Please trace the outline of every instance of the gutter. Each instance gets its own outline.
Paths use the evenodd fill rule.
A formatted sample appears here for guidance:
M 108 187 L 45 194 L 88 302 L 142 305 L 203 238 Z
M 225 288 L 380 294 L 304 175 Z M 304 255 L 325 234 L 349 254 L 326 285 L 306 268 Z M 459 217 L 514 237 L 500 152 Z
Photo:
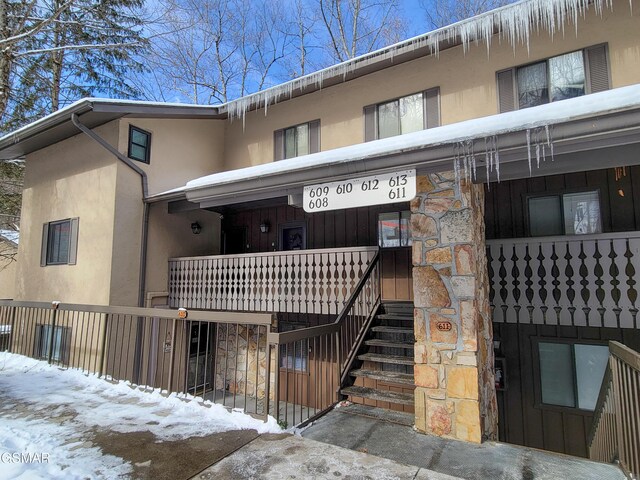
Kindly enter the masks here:
M 71 121 L 78 129 L 100 145 L 140 176 L 141 182 L 143 209 L 143 216 L 141 238 L 141 248 L 139 268 L 140 268 L 139 278 L 138 299 L 137 303 L 139 307 L 144 307 L 145 302 L 146 272 L 150 204 L 148 200 L 148 178 L 146 172 L 88 127 L 80 122 L 77 114 L 75 112 L 71 114 Z M 134 358 L 134 378 L 139 379 L 141 367 L 142 336 L 143 332 L 143 320 L 138 316 L 137 327 L 136 342 Z

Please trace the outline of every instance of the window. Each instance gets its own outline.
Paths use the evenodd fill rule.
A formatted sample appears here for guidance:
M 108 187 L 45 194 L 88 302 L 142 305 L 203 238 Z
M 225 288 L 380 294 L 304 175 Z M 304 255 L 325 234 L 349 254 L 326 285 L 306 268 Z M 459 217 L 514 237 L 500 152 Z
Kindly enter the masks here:
M 606 45 L 597 45 L 586 49 L 560 55 L 531 64 L 508 69 L 497 73 L 499 109 L 502 112 L 531 107 L 609 89 L 609 79 L 607 53 Z
M 609 351 L 607 346 L 603 345 L 538 342 L 538 348 L 540 379 L 540 401 L 544 404 L 594 411 L 608 360 Z
M 365 141 L 375 140 L 418 131 L 428 128 L 439 126 L 439 89 L 436 88 L 370 106 L 364 107 L 365 123 Z
M 301 124 L 275 131 L 274 134 L 274 146 L 275 150 L 274 155 L 275 160 L 281 160 L 319 152 L 320 150 L 320 121 L 316 120 L 311 122 Z
M 68 356 L 70 348 L 70 328 L 58 326 L 52 329 L 50 325 L 38 325 L 36 330 L 35 355 L 38 358 L 49 359 L 49 347 L 52 346 L 52 361 L 68 363 Z M 53 340 L 51 337 L 53 331 Z
M 43 226 L 42 246 L 41 255 L 41 266 L 50 265 L 76 264 L 76 260 L 79 218 L 74 218 L 46 223 Z
M 575 235 L 600 233 L 602 231 L 600 210 L 599 195 L 597 191 L 530 197 L 527 200 L 529 227 L 530 236 Z
M 380 213 L 378 221 L 378 245 L 382 248 L 404 247 L 411 246 L 411 241 L 409 227 L 410 215 L 410 211 Z
M 129 128 L 129 134 L 128 157 L 135 160 L 150 164 L 150 153 L 151 133 L 130 125 Z
M 551 58 L 545 61 L 517 68 L 518 104 L 520 109 L 539 105 L 555 101 L 581 96 L 585 94 L 585 72 L 582 52 L 580 51 Z

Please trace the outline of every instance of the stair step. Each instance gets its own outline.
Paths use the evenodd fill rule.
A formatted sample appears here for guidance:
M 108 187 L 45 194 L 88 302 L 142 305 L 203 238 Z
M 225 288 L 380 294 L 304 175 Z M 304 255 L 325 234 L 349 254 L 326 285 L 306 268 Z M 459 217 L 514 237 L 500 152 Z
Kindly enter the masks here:
M 375 326 L 370 329 L 374 332 L 392 333 L 397 334 L 414 334 L 413 328 L 396 327 L 390 326 Z
M 357 355 L 359 360 L 375 362 L 382 363 L 386 363 L 406 365 L 414 365 L 414 361 L 413 356 L 404 356 L 392 355 L 369 353 L 365 353 L 367 354 Z
M 340 407 L 335 410 L 341 413 L 357 415 L 381 420 L 393 423 L 411 427 L 415 424 L 415 414 L 390 410 L 364 405 L 354 403 L 345 407 Z
M 380 314 L 376 315 L 376 318 L 382 320 L 392 320 L 405 321 L 409 321 L 413 322 L 414 320 L 413 316 L 412 314 L 402 315 L 404 314 L 391 313 L 387 313 L 385 314 Z
M 382 306 L 385 312 L 390 313 L 409 313 L 413 316 L 414 304 L 410 300 L 406 302 L 383 302 Z
M 378 390 L 370 388 L 352 386 L 340 390 L 341 394 L 350 396 L 366 398 L 378 401 L 383 401 L 397 404 L 410 405 L 414 405 L 414 394 L 402 393 Z
M 391 340 L 379 339 L 371 339 L 365 341 L 365 344 L 369 346 L 375 346 L 384 347 L 397 348 L 414 349 L 414 343 L 410 342 L 400 342 Z
M 359 369 L 350 371 L 350 375 L 354 377 L 363 377 L 395 384 L 414 385 L 414 375 L 406 373 L 387 371 Z

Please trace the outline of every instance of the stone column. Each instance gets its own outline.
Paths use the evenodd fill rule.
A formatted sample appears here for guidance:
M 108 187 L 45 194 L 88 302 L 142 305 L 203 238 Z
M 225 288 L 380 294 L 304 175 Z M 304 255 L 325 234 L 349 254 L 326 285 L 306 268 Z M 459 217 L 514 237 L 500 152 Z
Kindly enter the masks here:
M 493 369 L 492 325 L 488 299 L 488 277 L 486 259 L 484 227 L 484 186 L 463 182 L 459 185 L 455 182 L 453 171 L 418 177 L 416 198 L 411 202 L 411 230 L 413 254 L 414 313 L 415 331 L 415 402 L 416 428 L 421 432 L 478 443 L 485 439 L 497 439 L 497 409 Z

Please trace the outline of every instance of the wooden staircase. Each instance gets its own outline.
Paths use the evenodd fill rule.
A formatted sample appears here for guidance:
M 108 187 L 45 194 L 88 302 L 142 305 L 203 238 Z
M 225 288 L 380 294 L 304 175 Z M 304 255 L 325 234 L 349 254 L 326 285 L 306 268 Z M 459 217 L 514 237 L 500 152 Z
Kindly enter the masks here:
M 354 384 L 343 388 L 339 391 L 354 403 L 403 412 L 413 413 L 415 387 L 413 370 L 414 356 L 413 302 L 383 302 L 375 317 L 361 349 L 358 353 L 354 368 L 349 372 Z

